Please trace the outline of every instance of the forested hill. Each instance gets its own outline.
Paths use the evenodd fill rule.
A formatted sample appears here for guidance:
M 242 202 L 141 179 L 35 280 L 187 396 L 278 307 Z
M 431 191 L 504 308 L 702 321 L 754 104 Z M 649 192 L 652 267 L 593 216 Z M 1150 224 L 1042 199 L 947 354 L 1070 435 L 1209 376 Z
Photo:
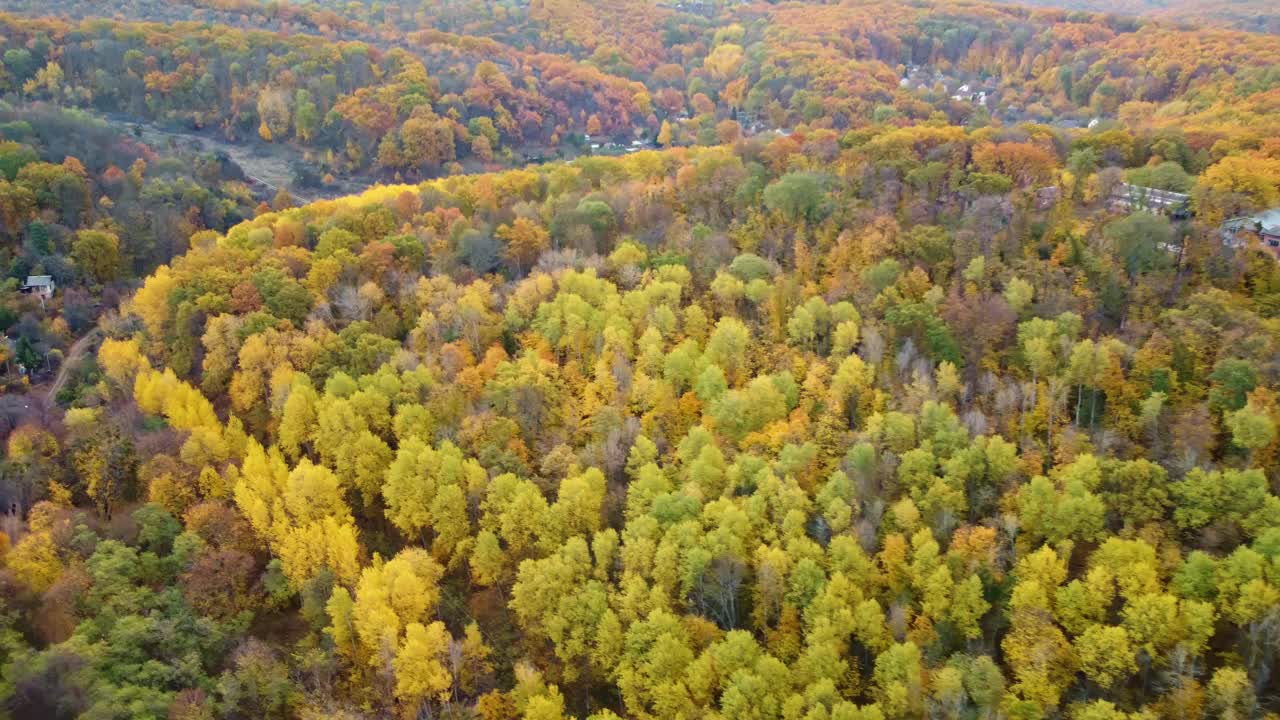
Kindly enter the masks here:
M 1273 3 L 1262 0 L 1122 0 L 1118 2 L 1103 2 L 1096 0 L 1031 0 L 1017 4 L 1101 13 L 1112 13 L 1136 16 L 1151 16 L 1171 21 L 1197 24 L 1203 26 L 1223 26 L 1245 31 L 1280 34 L 1280 13 Z
M 4 353 L 0 433 L 0 719 L 331 719 L 1086 720 L 1275 720 L 1280 698 L 1280 259 L 1266 211 L 1280 207 L 1280 39 L 1237 31 L 976 3 L 745 4 L 540 1 L 310 6 L 206 2 L 112 4 L 122 20 L 1 17 L 0 216 Z M 298 206 L 286 192 L 260 203 L 228 159 L 177 143 L 148 147 L 141 124 L 178 125 L 264 151 L 286 142 L 326 173 L 383 172 L 386 183 L 360 194 Z M 96 350 L 60 373 L 55 401 L 32 405 L 58 358 L 38 350 L 79 335 Z M 193 7 L 221 22 L 135 22 L 132 12 Z M 77 107 L 136 117 L 137 133 L 95 121 Z
M 219 24 L 145 24 L 135 20 L 180 20 L 168 4 L 125 5 L 130 22 L 95 19 L 64 21 L 0 18 L 8 42 L 5 87 L 37 97 L 221 134 L 226 140 L 294 143 L 312 154 L 305 182 L 366 170 L 413 179 L 628 148 L 678 144 L 718 144 L 726 132 L 755 133 L 805 125 L 845 131 L 873 118 L 898 123 L 921 123 L 940 111 L 951 123 L 1045 121 L 1079 123 L 1126 114 L 1128 122 L 1199 129 L 1226 111 L 1259 115 L 1259 120 L 1232 118 L 1233 127 L 1275 124 L 1269 98 L 1280 62 L 1280 38 L 1120 17 L 971 3 L 752 4 L 727 6 L 706 17 L 672 8 L 620 1 L 601 4 L 544 1 L 521 13 L 498 2 L 447 3 L 413 10 L 355 5 L 343 14 L 310 6 L 248 4 L 235 11 L 202 5 L 188 10 Z
M 1051 134 L 938 127 L 868 132 L 828 156 L 820 133 L 718 148 L 677 150 L 374 190 L 360 197 L 263 215 L 193 249 L 148 279 L 99 353 L 104 381 L 67 414 L 65 445 L 37 427 L 16 433 L 9 450 L 47 494 L 8 560 L 17 603 L 38 601 L 44 650 L 16 650 L 10 708 L 37 708 L 47 692 L 75 691 L 92 713 L 128 697 L 138 718 L 168 712 L 355 717 L 421 709 L 484 717 L 749 717 L 746 702 L 773 717 L 921 717 L 925 712 L 1059 714 L 1075 717 L 1247 716 L 1271 702 L 1280 502 L 1275 495 L 1278 264 L 1265 251 L 1229 252 L 1214 231 L 1143 214 L 1108 219 L 1104 172 L 1062 168 Z M 1052 178 L 1064 183 L 1058 202 L 1036 210 L 1032 190 Z M 181 674 L 132 670 L 187 662 Z

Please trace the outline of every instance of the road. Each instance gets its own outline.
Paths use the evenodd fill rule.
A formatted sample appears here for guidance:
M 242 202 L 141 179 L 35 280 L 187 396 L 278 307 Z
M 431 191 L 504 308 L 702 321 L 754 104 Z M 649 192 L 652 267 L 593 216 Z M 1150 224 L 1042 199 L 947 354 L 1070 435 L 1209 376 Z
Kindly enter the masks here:
M 75 365 L 90 349 L 102 334 L 95 328 L 74 342 L 70 347 L 52 383 L 31 385 L 24 391 L 7 394 L 0 392 L 3 407 L 0 407 L 0 440 L 7 434 L 7 430 L 28 422 L 33 422 L 49 428 L 61 420 L 62 411 L 57 404 L 57 395 L 66 384 Z
M 45 393 L 43 398 L 45 407 L 50 407 L 56 404 L 56 396 L 65 384 L 71 370 L 79 359 L 88 349 L 99 335 L 99 330 L 95 328 L 74 342 L 69 349 L 53 382 Z

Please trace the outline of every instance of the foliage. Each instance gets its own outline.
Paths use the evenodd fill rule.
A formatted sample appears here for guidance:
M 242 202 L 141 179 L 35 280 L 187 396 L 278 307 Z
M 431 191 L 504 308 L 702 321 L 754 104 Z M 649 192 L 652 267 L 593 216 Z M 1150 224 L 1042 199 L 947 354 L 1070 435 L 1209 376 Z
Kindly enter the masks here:
M 11 247 L 97 289 L 150 273 L 102 326 L 98 366 L 59 423 L 8 425 L 0 488 L 24 515 L 0 541 L 0 696 L 11 717 L 719 717 L 723 718 L 1252 717 L 1276 711 L 1280 538 L 1277 489 L 1280 271 L 1264 249 L 1222 244 L 1218 219 L 1274 199 L 1273 39 L 1120 18 L 971 4 L 733 4 L 704 12 L 614 0 L 595 2 L 259 5 L 252 0 L 138 4 L 129 13 L 198 8 L 209 24 L 2 19 L 9 91 L 207 127 L 227 138 L 300 146 L 337 174 L 376 166 L 420 183 L 376 186 L 358 195 L 188 223 L 181 251 L 150 253 L 102 196 L 138 215 L 151 166 L 48 161 L 42 144 L 0 144 L 0 216 Z M 1127 179 L 1193 190 L 1193 217 L 1115 212 L 1113 189 Z M 1003 77 L 990 111 L 913 82 L 925 66 L 951 80 Z M 540 144 L 584 153 L 574 161 L 468 175 Z M 662 148 L 587 158 L 591 145 L 655 136 Z M 1115 117 L 1078 131 L 1017 119 Z M 22 338 L 38 320 L 14 317 Z

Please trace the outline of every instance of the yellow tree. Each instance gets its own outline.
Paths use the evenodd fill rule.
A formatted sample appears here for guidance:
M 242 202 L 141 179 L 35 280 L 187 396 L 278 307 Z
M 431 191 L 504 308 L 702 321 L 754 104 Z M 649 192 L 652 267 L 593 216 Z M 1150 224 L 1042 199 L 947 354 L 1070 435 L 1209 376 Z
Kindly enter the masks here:
M 661 147 L 669 147 L 673 140 L 673 132 L 672 127 L 669 121 L 664 120 L 657 136 L 656 141 Z
M 549 246 L 549 233 L 541 226 L 533 221 L 523 217 L 518 217 L 509 225 L 500 225 L 494 234 L 505 243 L 503 254 L 515 267 L 517 275 L 523 274 Z
M 233 494 L 236 504 L 259 536 L 267 541 L 284 566 L 284 572 L 293 587 L 298 588 L 323 568 L 329 568 L 342 583 L 353 583 L 359 572 L 359 551 L 358 532 L 344 498 L 345 488 L 334 473 L 305 459 L 291 472 L 278 449 L 265 450 L 255 441 L 249 440 L 242 467 L 235 482 Z
M 444 570 L 421 548 L 407 548 L 386 562 L 375 554 L 372 564 L 361 571 L 352 603 L 340 598 L 330 609 L 330 634 L 345 647 L 350 658 L 354 661 L 380 667 L 386 658 L 395 656 L 405 629 L 411 624 L 421 624 L 429 621 L 439 600 L 439 582 Z
M 443 700 L 447 699 L 452 682 L 451 676 L 445 665 L 445 658 L 449 651 L 451 639 L 443 623 L 436 621 L 425 626 L 417 622 L 410 623 L 406 628 L 405 638 L 398 648 L 393 664 L 396 678 L 396 695 L 402 704 L 406 718 L 417 717 L 421 703 L 433 696 Z
M 386 516 L 401 532 L 410 537 L 420 537 L 430 529 L 434 535 L 433 554 L 445 563 L 451 558 L 458 544 L 470 534 L 470 521 L 467 515 L 465 497 L 482 490 L 487 477 L 483 467 L 474 459 L 466 458 L 456 446 L 446 441 L 437 449 L 416 438 L 411 438 L 402 444 L 388 470 L 382 490 L 386 503 Z

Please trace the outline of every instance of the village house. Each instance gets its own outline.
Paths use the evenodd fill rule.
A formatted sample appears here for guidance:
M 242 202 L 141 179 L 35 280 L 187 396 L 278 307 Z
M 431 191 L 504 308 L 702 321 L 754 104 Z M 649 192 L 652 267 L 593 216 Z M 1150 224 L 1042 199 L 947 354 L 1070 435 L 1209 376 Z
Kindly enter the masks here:
M 51 276 L 47 275 L 35 275 L 27 277 L 25 282 L 20 288 L 20 292 L 27 294 L 34 294 L 43 299 L 52 297 L 57 286 Z
M 1264 244 L 1280 257 L 1280 208 L 1276 208 L 1254 216 L 1258 223 L 1259 234 Z
M 1223 223 L 1221 234 L 1223 245 L 1234 248 L 1245 247 L 1248 243 L 1248 236 L 1243 233 L 1255 233 L 1263 247 L 1280 261 L 1280 208 L 1274 208 L 1254 215 L 1232 219 Z

